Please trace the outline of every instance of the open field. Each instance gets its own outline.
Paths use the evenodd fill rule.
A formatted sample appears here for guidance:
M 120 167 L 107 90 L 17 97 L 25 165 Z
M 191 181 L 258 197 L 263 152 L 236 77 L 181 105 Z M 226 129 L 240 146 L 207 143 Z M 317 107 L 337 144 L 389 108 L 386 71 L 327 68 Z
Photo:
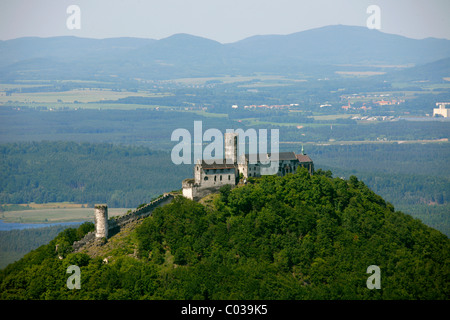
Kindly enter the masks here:
M 381 75 L 386 73 L 387 72 L 369 71 L 336 71 L 335 73 L 340 75 L 351 76 L 366 76 Z
M 332 114 L 328 115 L 318 115 L 310 116 L 316 120 L 325 120 L 327 121 L 339 119 L 347 119 L 355 116 L 359 117 L 362 115 L 358 114 Z
M 81 204 L 69 202 L 63 202 L 43 203 L 37 203 L 31 202 L 33 203 L 26 204 L 22 204 L 20 205 L 25 206 L 27 205 L 32 208 L 35 209 L 67 209 L 84 208 L 88 206 L 87 204 Z
M 180 107 L 167 106 L 155 105 L 133 104 L 115 103 L 98 103 L 94 102 L 82 103 L 73 103 L 44 102 L 40 103 L 36 102 L 26 102 L 25 104 L 20 102 L 11 102 L 6 104 L 9 106 L 16 106 L 20 108 L 24 106 L 33 108 L 46 107 L 49 111 L 65 109 L 79 109 L 102 110 L 125 110 L 148 109 L 157 109 L 176 110 L 180 110 Z M 0 101 L 0 108 L 2 103 Z
M 186 111 L 182 110 L 184 112 L 191 112 L 203 117 L 210 118 L 228 118 L 228 115 L 224 113 L 214 113 L 203 111 L 194 110 L 190 110 Z
M 277 122 L 261 121 L 256 118 L 246 118 L 241 120 L 243 122 L 248 126 L 267 125 L 293 127 L 291 126 L 298 127 L 300 129 L 304 127 L 315 127 L 326 126 L 330 126 L 330 123 L 303 123 L 301 122 L 295 123 Z M 337 126 L 338 126 L 342 124 L 337 123 L 332 125 Z
M 0 218 L 4 222 L 27 223 L 57 223 L 62 222 L 85 221 L 94 221 L 94 208 L 89 208 L 73 207 L 71 208 L 45 208 L 32 210 L 16 211 L 10 211 L 2 212 Z M 108 208 L 108 216 L 110 217 L 125 214 L 130 208 Z
M 47 86 L 45 85 L 47 84 L 33 84 L 15 83 L 0 83 L 0 93 L 4 95 L 5 91 L 14 90 L 14 89 L 23 88 L 40 87 Z M 50 86 L 50 84 L 47 85 L 48 86 Z
M 168 81 L 169 82 L 174 82 L 179 83 L 185 85 L 203 85 L 209 82 L 215 81 L 223 83 L 231 83 L 251 81 L 255 80 L 266 81 L 282 81 L 299 82 L 303 82 L 308 80 L 298 79 L 290 79 L 280 75 L 255 75 L 251 76 L 234 76 L 212 77 L 205 77 L 185 78 L 181 78 Z
M 445 89 L 449 89 L 450 87 L 450 83 L 431 83 L 433 84 L 425 83 L 416 84 L 424 90 L 428 90 L 431 91 L 435 89 L 441 89 L 439 88 Z M 411 82 L 393 82 L 392 85 L 393 88 L 403 89 L 404 88 L 411 87 Z M 448 78 L 443 78 L 443 80 L 448 81 L 450 81 L 450 77 Z
M 144 91 L 133 92 L 127 91 L 114 91 L 110 89 L 76 89 L 72 90 L 59 92 L 41 92 L 13 93 L 9 96 L 7 96 L 5 91 L 0 92 L 0 103 L 5 103 L 9 101 L 15 102 L 26 103 L 74 103 L 75 101 L 82 103 L 95 102 L 105 100 L 115 100 L 131 96 L 150 97 L 163 97 L 171 95 L 170 93 L 156 93 Z
M 350 145 L 373 144 L 419 144 L 440 143 L 444 143 L 448 144 L 449 141 L 447 137 L 442 139 L 428 140 L 373 140 L 351 141 L 339 141 L 331 140 L 325 143 L 308 142 L 290 141 L 280 141 L 279 144 L 298 145 L 308 145 L 306 144 L 315 145 L 324 145 L 322 146 L 331 145 Z

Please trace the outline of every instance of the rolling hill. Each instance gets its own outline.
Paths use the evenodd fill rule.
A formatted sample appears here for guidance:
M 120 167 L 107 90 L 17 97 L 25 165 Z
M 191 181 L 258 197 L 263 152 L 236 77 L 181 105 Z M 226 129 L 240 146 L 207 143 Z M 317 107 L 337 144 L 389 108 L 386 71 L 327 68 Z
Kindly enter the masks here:
M 398 211 L 354 176 L 347 180 L 331 177 L 331 172 L 319 171 L 312 176 L 304 169 L 284 177 L 268 176 L 232 190 L 226 187 L 198 203 L 179 196 L 167 205 L 156 209 L 151 216 L 131 224 L 106 241 L 74 253 L 70 245 L 92 229 L 92 224 L 65 230 L 47 245 L 42 246 L 26 255 L 0 272 L 0 299 L 99 300 L 131 300 L 135 299 L 164 300 L 388 300 L 398 299 L 419 300 L 447 300 L 449 295 L 448 283 L 450 254 L 450 240 L 445 235 Z M 81 290 L 69 290 L 66 285 L 67 277 L 66 268 L 71 265 L 80 266 Z M 380 268 L 380 289 L 367 288 L 367 268 L 374 265 Z
M 430 63 L 450 56 L 450 40 L 430 38 L 418 40 L 372 30 L 362 27 L 337 25 L 319 28 L 286 35 L 259 35 L 228 44 L 222 44 L 216 41 L 186 34 L 176 34 L 160 40 L 131 38 L 91 39 L 71 37 L 37 38 L 22 38 L 0 42 L 0 79 L 5 82 L 20 79 L 85 79 L 92 80 L 121 78 L 168 79 L 180 77 L 210 76 L 251 74 L 255 72 L 312 76 L 334 73 L 339 65 L 365 66 L 384 65 L 418 65 Z
M 419 65 L 403 70 L 392 72 L 384 76 L 385 79 L 392 81 L 442 81 L 443 78 L 450 78 L 450 58 L 440 59 L 440 60 L 424 64 Z

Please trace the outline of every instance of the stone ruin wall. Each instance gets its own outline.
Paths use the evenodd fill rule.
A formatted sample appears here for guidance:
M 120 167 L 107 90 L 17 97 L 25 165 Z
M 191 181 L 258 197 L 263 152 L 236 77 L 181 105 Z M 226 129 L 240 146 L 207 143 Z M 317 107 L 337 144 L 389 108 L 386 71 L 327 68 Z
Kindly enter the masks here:
M 107 228 L 106 235 L 116 234 L 126 224 L 149 216 L 153 211 L 156 208 L 171 202 L 175 196 L 168 193 L 151 202 L 140 208 L 134 210 L 124 215 L 117 217 L 111 218 L 106 221 Z M 96 237 L 98 229 L 96 224 L 96 230 L 88 233 L 79 241 L 73 242 L 73 248 L 75 252 L 80 249 L 89 242 L 93 241 L 100 237 Z M 102 227 L 100 224 L 100 230 Z

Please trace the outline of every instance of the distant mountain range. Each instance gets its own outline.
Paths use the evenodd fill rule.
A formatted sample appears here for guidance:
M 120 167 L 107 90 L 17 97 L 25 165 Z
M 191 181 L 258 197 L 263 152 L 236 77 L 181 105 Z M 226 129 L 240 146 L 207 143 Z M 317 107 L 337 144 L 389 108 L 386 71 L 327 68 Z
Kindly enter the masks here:
M 380 69 L 384 66 L 390 66 L 389 70 L 394 70 L 393 66 L 420 66 L 440 60 L 443 68 L 438 68 L 445 76 L 449 76 L 450 40 L 430 38 L 418 40 L 381 32 L 363 27 L 335 25 L 284 35 L 263 35 L 250 37 L 230 44 L 222 44 L 213 40 L 186 34 L 177 34 L 160 40 L 136 38 L 93 39 L 72 37 L 62 37 L 42 38 L 30 37 L 4 41 L 0 41 L 0 80 L 7 81 L 22 79 L 85 79 L 93 80 L 142 78 L 147 79 L 168 79 L 182 77 L 241 75 L 256 73 L 268 73 L 303 76 L 316 76 L 332 74 L 343 67 L 368 70 Z M 420 71 L 426 76 L 430 76 L 426 66 Z

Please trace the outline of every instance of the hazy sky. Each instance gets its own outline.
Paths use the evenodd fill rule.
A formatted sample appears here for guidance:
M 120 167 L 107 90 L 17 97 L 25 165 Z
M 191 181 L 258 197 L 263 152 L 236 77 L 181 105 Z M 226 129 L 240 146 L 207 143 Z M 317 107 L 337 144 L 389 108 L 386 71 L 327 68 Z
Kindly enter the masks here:
M 159 39 L 178 33 L 187 33 L 216 40 L 223 43 L 233 42 L 256 34 L 287 34 L 328 25 L 339 24 L 365 26 L 369 15 L 366 11 L 368 6 L 375 5 L 380 6 L 381 32 L 398 34 L 413 38 L 433 37 L 450 39 L 450 0 L 269 0 L 0 0 L 0 40 L 29 36 L 45 37 L 67 35 L 96 38 L 125 37 L 139 37 Z M 69 30 L 65 23 L 71 14 L 65 12 L 70 5 L 77 5 L 80 9 L 80 29 Z

